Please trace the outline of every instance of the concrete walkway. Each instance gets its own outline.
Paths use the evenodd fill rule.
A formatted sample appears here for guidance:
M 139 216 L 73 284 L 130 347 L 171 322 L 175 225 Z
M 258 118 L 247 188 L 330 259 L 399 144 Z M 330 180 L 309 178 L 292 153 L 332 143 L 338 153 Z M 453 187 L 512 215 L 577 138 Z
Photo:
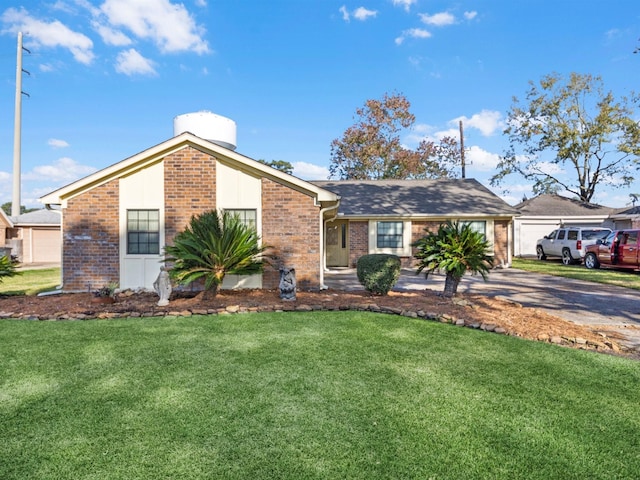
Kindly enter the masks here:
M 533 307 L 580 325 L 599 326 L 604 330 L 614 331 L 627 338 L 621 343 L 640 351 L 640 292 L 625 288 L 535 273 L 510 268 L 492 270 L 486 283 L 481 276 L 465 275 L 458 288 L 459 293 L 481 294 L 501 297 L 521 304 L 527 307 Z M 423 275 L 417 276 L 412 270 L 403 270 L 401 277 L 394 290 L 429 290 L 442 291 L 444 287 L 444 275 L 430 275 L 427 281 Z M 325 283 L 330 288 L 350 290 L 362 290 L 354 269 L 329 272 L 325 274 Z

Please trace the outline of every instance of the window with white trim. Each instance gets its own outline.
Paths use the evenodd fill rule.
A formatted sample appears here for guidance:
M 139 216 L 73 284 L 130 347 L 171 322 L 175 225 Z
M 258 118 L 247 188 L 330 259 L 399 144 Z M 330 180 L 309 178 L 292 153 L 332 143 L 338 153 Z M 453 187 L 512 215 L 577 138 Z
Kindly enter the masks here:
M 155 255 L 160 253 L 160 215 L 159 210 L 132 210 L 127 210 L 127 254 L 151 254 Z
M 257 213 L 256 209 L 225 209 L 225 211 L 232 215 L 238 216 L 243 224 L 252 228 L 257 229 Z
M 378 221 L 376 228 L 376 248 L 380 249 L 387 248 L 394 248 L 392 249 L 402 248 L 403 244 L 403 221 Z
M 399 220 L 378 220 L 380 221 L 371 220 L 369 223 L 369 253 L 385 253 L 392 254 L 404 257 L 411 256 L 411 222 Z

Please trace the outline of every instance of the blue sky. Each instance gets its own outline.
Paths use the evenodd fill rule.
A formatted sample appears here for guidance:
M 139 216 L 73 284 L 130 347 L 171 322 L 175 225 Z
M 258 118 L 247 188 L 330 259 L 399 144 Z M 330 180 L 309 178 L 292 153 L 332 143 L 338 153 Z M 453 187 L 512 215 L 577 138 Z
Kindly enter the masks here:
M 436 138 L 446 133 L 457 135 L 459 119 L 464 121 L 467 175 L 487 184 L 506 142 L 501 130 L 513 96 L 523 98 L 530 80 L 538 81 L 545 74 L 578 72 L 602 76 L 606 87 L 618 97 L 640 89 L 640 55 L 632 53 L 640 44 L 640 4 L 635 0 L 604 1 L 588 0 L 488 1 L 454 0 L 273 0 L 182 0 L 34 0 L 0 6 L 0 203 L 11 201 L 17 32 L 24 31 L 24 68 L 32 74 L 23 76 L 23 90 L 31 96 L 23 98 L 22 143 L 22 204 L 38 207 L 39 196 L 172 137 L 174 116 L 207 109 L 237 122 L 237 151 L 255 159 L 291 161 L 296 175 L 305 179 L 326 179 L 330 162 L 330 143 L 353 123 L 355 110 L 369 100 L 397 91 L 408 97 L 417 120 L 414 130 L 401 138 L 406 145 L 414 148 L 421 137 Z M 629 193 L 640 193 L 640 180 L 625 189 L 602 189 L 594 200 L 609 207 L 629 204 Z M 507 193 L 493 189 L 512 205 L 531 195 L 530 184 L 513 176 Z

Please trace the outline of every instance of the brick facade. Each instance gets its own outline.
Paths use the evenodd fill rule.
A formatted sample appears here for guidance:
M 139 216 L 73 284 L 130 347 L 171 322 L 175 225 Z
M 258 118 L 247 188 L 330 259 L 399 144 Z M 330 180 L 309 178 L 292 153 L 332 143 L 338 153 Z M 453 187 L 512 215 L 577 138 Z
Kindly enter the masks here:
M 164 162 L 165 243 L 171 244 L 176 234 L 184 229 L 193 215 L 216 209 L 216 159 L 190 146 L 189 146 L 165 157 Z
M 350 266 L 355 267 L 359 257 L 369 253 L 368 221 L 349 221 L 349 242 L 350 247 L 349 256 L 349 262 Z M 508 240 L 510 224 L 509 220 L 494 220 L 494 261 L 496 266 L 508 264 L 509 260 L 508 251 Z M 413 220 L 411 223 L 411 244 L 428 234 L 427 232 L 436 232 L 444 220 L 426 221 Z M 403 268 L 412 268 L 416 265 L 416 261 L 413 257 L 417 249 L 412 248 L 412 257 L 401 257 L 402 265 Z
M 349 233 L 349 265 L 355 268 L 358 258 L 369 253 L 368 221 L 350 221 L 348 229 Z
M 295 268 L 298 287 L 305 289 L 319 287 L 320 262 L 320 242 L 319 207 L 314 204 L 314 198 L 265 178 L 262 178 L 262 242 L 275 248 L 271 251 L 275 256 L 273 263 L 275 268 L 266 268 L 263 279 L 263 288 L 277 288 L 279 281 L 279 273 L 277 269 L 281 266 Z
M 63 220 L 63 281 L 65 291 L 94 291 L 113 282 L 119 282 L 120 275 L 119 266 L 119 180 L 113 180 L 105 184 L 94 188 L 68 201 Z

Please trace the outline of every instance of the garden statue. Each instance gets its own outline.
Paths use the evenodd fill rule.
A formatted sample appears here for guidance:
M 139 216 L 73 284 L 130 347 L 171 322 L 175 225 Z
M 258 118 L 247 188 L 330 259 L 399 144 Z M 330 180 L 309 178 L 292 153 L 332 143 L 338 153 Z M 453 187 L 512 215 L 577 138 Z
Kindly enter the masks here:
M 295 269 L 293 268 L 290 269 L 281 267 L 279 271 L 280 271 L 280 281 L 279 285 L 280 293 L 280 298 L 284 300 L 289 300 L 291 301 L 296 300 L 296 286 Z
M 172 290 L 170 278 L 165 266 L 161 266 L 159 274 L 153 285 L 154 289 L 160 298 L 156 305 L 161 306 L 165 306 L 169 304 L 169 300 Z

